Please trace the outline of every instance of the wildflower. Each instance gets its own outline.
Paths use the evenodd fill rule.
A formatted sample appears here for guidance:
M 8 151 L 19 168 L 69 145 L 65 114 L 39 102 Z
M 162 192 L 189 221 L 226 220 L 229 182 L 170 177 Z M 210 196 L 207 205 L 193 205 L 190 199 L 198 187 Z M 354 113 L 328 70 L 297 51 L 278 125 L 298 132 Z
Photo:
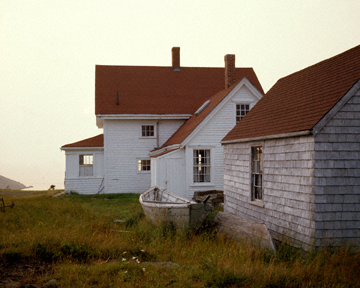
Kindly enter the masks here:
M 124 273 L 128 273 L 128 271 L 124 271 Z
M 123 263 L 124 261 L 128 261 L 127 260 L 126 258 L 122 258 Z
M 124 251 L 123 254 L 124 255 L 128 253 L 127 251 Z
M 140 263 L 140 262 L 137 258 L 136 261 L 139 265 Z
M 134 260 L 138 257 L 133 257 L 130 259 Z
M 143 249 L 139 250 L 144 253 L 146 251 Z
M 145 273 L 145 268 L 143 268 L 142 269 Z

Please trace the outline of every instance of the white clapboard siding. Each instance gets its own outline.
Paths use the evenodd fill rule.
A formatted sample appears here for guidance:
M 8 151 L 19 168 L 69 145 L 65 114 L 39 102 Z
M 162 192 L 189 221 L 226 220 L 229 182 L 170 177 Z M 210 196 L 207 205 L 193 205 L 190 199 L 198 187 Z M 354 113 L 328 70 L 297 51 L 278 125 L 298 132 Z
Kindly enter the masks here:
M 138 160 L 150 160 L 149 152 L 158 146 L 157 132 L 155 128 L 155 137 L 145 138 L 141 137 L 141 125 L 153 125 L 156 127 L 158 120 L 104 120 L 104 142 L 106 175 L 105 180 L 106 193 L 141 193 L 147 190 L 151 184 L 151 171 L 138 171 Z M 163 144 L 167 135 L 172 135 L 182 124 L 185 120 L 161 120 L 159 123 L 159 146 Z
M 81 150 L 80 148 L 75 150 L 65 152 L 66 158 L 65 188 L 65 192 L 76 192 L 82 194 L 93 194 L 98 192 L 101 183 L 104 176 L 104 152 L 97 149 L 93 150 L 85 149 L 87 150 Z M 93 176 L 84 177 L 80 177 L 79 172 L 79 155 L 89 155 L 89 154 L 93 155 Z
M 231 98 L 229 97 L 224 99 L 225 103 L 220 110 L 213 114 L 207 122 L 191 139 L 187 144 L 186 155 L 187 171 L 186 175 L 187 193 L 186 198 L 191 199 L 195 191 L 216 189 L 217 190 L 224 190 L 223 171 L 223 148 L 220 142 L 226 135 L 236 124 L 236 104 L 240 104 L 242 103 L 249 104 L 251 109 L 255 105 L 258 100 L 248 88 L 244 84 Z M 211 183 L 193 183 L 193 149 L 211 149 Z

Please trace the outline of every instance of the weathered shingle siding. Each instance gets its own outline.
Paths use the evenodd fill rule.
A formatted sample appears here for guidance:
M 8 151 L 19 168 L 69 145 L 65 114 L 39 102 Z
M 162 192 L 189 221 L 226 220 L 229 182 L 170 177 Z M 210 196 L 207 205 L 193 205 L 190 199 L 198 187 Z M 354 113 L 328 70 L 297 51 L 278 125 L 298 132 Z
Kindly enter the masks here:
M 340 109 L 315 137 L 315 157 L 316 161 L 315 168 L 315 173 L 316 236 L 318 246 L 324 238 L 328 241 L 354 240 L 360 242 L 360 135 L 360 93 L 358 92 Z
M 225 211 L 239 216 L 256 220 L 264 221 L 274 237 L 281 238 L 285 235 L 291 237 L 293 241 L 305 248 L 309 245 L 312 245 L 315 226 L 314 186 L 314 138 L 310 136 L 272 140 L 253 143 L 230 144 L 224 145 L 224 159 Z M 263 201 L 264 207 L 259 207 L 249 203 L 250 199 L 250 155 L 252 146 L 263 146 Z

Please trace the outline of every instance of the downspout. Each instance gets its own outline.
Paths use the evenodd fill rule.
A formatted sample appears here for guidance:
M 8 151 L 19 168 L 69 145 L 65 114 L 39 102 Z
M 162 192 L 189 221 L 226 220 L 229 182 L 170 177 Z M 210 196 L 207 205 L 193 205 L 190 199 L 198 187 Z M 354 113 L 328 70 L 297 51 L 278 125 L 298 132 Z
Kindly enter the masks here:
M 157 139 L 157 148 L 159 148 L 159 123 L 161 120 L 161 119 L 160 117 L 156 124 Z

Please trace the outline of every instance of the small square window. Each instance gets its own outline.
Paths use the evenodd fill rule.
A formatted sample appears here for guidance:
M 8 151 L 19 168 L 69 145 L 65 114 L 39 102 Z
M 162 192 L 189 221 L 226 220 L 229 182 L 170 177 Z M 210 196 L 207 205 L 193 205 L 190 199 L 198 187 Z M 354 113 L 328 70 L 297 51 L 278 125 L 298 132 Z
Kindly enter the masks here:
M 154 137 L 154 125 L 142 125 L 142 137 Z
M 150 171 L 151 169 L 151 160 L 138 160 L 138 171 Z

